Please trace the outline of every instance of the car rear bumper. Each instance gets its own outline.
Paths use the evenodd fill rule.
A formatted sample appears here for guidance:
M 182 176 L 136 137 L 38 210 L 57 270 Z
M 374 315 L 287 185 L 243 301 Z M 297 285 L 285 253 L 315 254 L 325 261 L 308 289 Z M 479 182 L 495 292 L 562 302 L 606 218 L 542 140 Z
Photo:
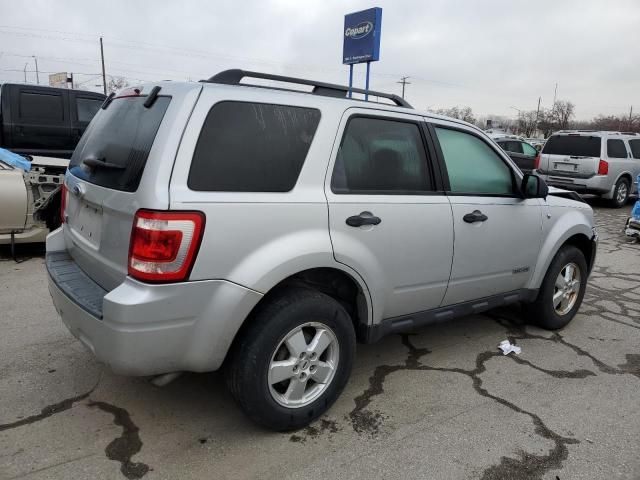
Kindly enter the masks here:
M 128 277 L 114 290 L 106 292 L 81 271 L 64 250 L 52 250 L 53 245 L 58 243 L 54 236 L 63 232 L 59 229 L 47 238 L 47 265 L 50 292 L 55 306 L 63 322 L 72 334 L 90 350 L 98 360 L 109 366 L 115 373 L 127 375 L 152 375 L 180 371 L 212 371 L 220 367 L 239 327 L 263 295 L 225 280 L 215 280 L 156 285 L 145 284 Z M 101 299 L 100 291 L 105 292 Z
M 548 185 L 563 189 L 575 191 L 580 193 L 603 194 L 609 193 L 612 189 L 611 178 L 604 175 L 595 175 L 588 178 L 573 177 L 565 175 L 545 174 L 538 171 L 537 173 L 543 178 Z

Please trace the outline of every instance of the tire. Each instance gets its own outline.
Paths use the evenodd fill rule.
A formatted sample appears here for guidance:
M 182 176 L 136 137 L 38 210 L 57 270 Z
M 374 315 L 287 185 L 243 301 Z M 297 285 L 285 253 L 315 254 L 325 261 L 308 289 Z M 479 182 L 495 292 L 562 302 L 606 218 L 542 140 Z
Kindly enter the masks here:
M 624 178 L 620 178 L 615 185 L 613 197 L 609 202 L 611 207 L 616 208 L 621 208 L 625 206 L 629 198 L 630 192 L 630 184 L 628 179 Z
M 355 353 L 356 338 L 351 318 L 342 305 L 332 298 L 320 292 L 303 288 L 287 288 L 276 294 L 255 312 L 246 328 L 242 329 L 225 367 L 225 371 L 228 388 L 242 410 L 255 422 L 269 429 L 280 431 L 295 430 L 306 426 L 328 410 L 341 393 L 349 378 Z M 314 344 L 324 344 L 329 341 L 328 347 L 313 349 Z M 279 367 L 271 377 L 270 372 L 272 364 Z M 283 381 L 275 383 L 283 375 L 290 376 Z M 305 341 L 304 345 L 299 342 L 301 338 Z
M 532 304 L 525 306 L 530 322 L 544 329 L 555 330 L 565 327 L 573 318 L 579 309 L 585 293 L 587 277 L 587 264 L 583 253 L 577 248 L 571 245 L 565 245 L 557 252 L 546 273 L 536 299 Z M 561 297 L 562 302 L 558 305 L 554 303 L 554 296 L 557 292 L 556 282 L 562 272 L 564 278 L 567 272 L 565 268 L 572 265 L 578 272 L 579 285 L 569 288 L 570 293 L 567 298 Z

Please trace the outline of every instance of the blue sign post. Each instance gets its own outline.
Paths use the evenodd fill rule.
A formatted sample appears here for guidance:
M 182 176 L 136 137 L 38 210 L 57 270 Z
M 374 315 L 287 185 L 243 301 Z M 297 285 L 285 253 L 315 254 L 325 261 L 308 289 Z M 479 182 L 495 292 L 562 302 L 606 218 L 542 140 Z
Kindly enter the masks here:
M 381 29 L 382 8 L 375 7 L 370 9 L 345 15 L 344 27 L 343 54 L 343 64 L 348 64 L 350 69 L 349 76 L 349 97 L 353 96 L 351 90 L 353 86 L 353 65 L 359 63 L 366 63 L 366 83 L 365 90 L 369 89 L 370 62 L 379 60 Z M 365 95 L 365 101 L 369 98 Z

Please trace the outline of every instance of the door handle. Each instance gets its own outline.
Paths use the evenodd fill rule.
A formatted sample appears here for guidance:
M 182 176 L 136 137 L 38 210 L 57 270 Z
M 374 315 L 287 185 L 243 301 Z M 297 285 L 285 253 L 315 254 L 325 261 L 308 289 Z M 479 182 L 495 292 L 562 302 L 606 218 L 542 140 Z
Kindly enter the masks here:
M 357 215 L 348 217 L 346 220 L 347 225 L 354 227 L 359 227 L 365 225 L 377 225 L 381 223 L 381 219 L 370 212 L 365 211 Z
M 463 220 L 467 223 L 483 222 L 487 220 L 488 218 L 486 215 L 482 214 L 482 212 L 478 210 L 475 210 L 471 213 L 467 213 L 469 214 L 464 215 Z

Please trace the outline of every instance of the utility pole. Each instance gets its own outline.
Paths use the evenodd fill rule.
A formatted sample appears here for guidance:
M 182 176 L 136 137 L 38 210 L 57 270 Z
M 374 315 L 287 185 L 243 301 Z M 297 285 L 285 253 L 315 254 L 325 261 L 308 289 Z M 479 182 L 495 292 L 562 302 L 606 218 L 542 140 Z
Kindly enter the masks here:
M 38 68 L 37 57 L 35 56 L 33 56 L 35 63 L 36 74 L 37 84 L 39 84 L 39 72 Z
M 105 69 L 104 57 L 103 46 L 103 40 L 101 36 L 100 38 L 100 49 L 101 57 L 102 71 L 103 87 L 103 91 L 106 96 L 107 93 L 107 87 Z
M 633 106 L 630 106 L 629 120 L 628 129 L 630 132 L 632 129 L 632 116 Z
M 26 64 L 25 62 L 24 71 L 24 82 L 27 83 L 27 77 L 26 70 L 28 65 L 28 61 Z
M 538 104 L 537 108 L 535 125 L 534 126 L 534 135 L 537 135 L 537 127 L 539 120 L 539 116 L 541 101 L 541 96 L 539 96 Z
M 404 100 L 405 94 L 405 86 L 411 84 L 411 82 L 408 82 L 407 79 L 411 77 L 408 76 L 403 76 L 405 77 L 401 77 L 401 80 L 395 83 L 399 83 L 402 84 L 402 97 Z
M 558 84 L 556 81 L 555 86 L 554 97 L 553 106 L 555 107 L 556 100 L 557 96 L 557 92 Z

